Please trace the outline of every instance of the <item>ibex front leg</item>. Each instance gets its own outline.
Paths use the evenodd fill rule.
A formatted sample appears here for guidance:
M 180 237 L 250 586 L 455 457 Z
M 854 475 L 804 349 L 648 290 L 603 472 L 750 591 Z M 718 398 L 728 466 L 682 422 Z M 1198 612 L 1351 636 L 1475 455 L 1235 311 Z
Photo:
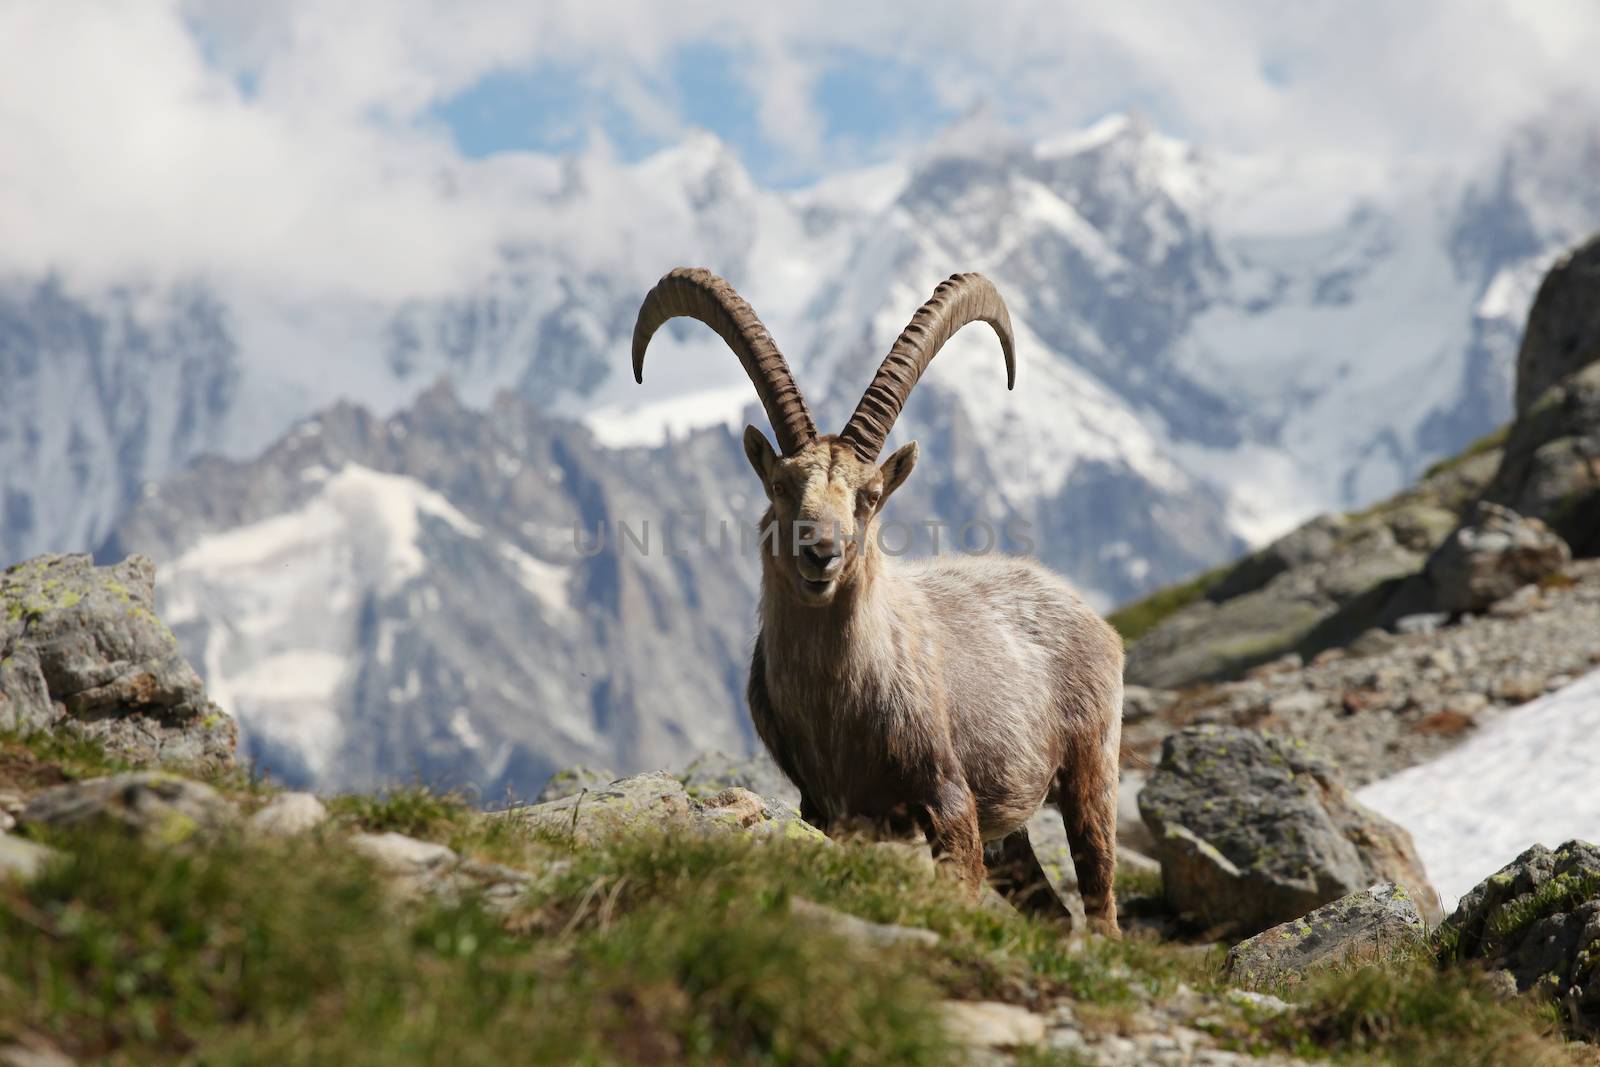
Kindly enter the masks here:
M 919 819 L 936 860 L 949 864 L 971 896 L 976 898 L 984 883 L 985 871 L 975 798 L 963 781 L 945 779 L 934 791 L 933 796 L 920 808 Z

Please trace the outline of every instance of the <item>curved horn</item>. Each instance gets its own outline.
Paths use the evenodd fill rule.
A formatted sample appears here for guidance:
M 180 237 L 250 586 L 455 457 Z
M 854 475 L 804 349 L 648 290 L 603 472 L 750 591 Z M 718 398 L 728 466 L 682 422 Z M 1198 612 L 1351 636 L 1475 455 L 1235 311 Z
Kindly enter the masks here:
M 841 435 L 865 462 L 875 462 L 910 393 L 931 361 L 953 334 L 972 321 L 984 321 L 993 327 L 1001 342 L 1007 371 L 1007 389 L 1015 388 L 1015 360 L 1012 327 L 1005 304 L 992 283 L 980 273 L 954 274 L 936 288 L 932 296 L 922 305 L 899 336 L 855 410 Z
M 675 317 L 690 317 L 713 328 L 736 354 L 752 382 L 775 433 L 781 453 L 791 455 L 815 439 L 817 432 L 804 400 L 783 356 L 752 308 L 728 282 L 704 268 L 679 267 L 664 275 L 643 301 L 633 330 L 632 361 L 636 381 L 642 382 L 643 360 L 651 337 L 662 324 Z

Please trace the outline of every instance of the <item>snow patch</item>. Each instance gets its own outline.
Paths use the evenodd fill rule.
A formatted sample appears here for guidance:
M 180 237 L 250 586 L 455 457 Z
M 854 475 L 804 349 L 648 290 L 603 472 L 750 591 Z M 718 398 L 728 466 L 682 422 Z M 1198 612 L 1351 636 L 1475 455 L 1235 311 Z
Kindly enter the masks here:
M 572 609 L 566 585 L 570 574 L 570 568 L 540 560 L 510 543 L 500 545 L 501 554 L 517 568 L 520 582 L 540 603 L 559 615 L 568 614 Z
M 1511 711 L 1444 755 L 1359 790 L 1357 799 L 1407 829 L 1448 913 L 1460 897 L 1536 842 L 1555 847 L 1573 838 L 1600 842 L 1600 792 L 1593 787 L 1600 752 L 1600 671 L 1595 671 L 1554 692 Z

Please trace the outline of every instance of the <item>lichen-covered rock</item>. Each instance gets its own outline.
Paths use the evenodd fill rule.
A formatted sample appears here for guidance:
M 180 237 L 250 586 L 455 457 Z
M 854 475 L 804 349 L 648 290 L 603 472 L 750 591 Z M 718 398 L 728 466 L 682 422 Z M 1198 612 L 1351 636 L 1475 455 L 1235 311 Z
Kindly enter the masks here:
M 1466 894 L 1440 930 L 1441 953 L 1450 960 L 1482 960 L 1490 969 L 1508 971 L 1520 992 L 1534 990 L 1563 1002 L 1588 1030 L 1600 1030 L 1600 846 L 1571 840 L 1554 851 L 1537 844 Z
M 1164 741 L 1161 760 L 1139 797 L 1140 810 L 1155 839 L 1165 893 L 1175 908 L 1209 926 L 1223 926 L 1245 936 L 1302 916 L 1320 906 L 1384 880 L 1404 885 L 1429 923 L 1439 920 L 1440 906 L 1406 831 L 1355 802 L 1330 766 L 1299 745 L 1235 727 L 1205 725 L 1186 728 Z
M 1380 883 L 1315 909 L 1303 917 L 1272 927 L 1232 947 L 1225 963 L 1230 980 L 1249 987 L 1289 987 L 1309 975 L 1337 966 L 1372 962 L 1381 963 L 1422 944 L 1427 930 L 1410 893 L 1392 883 Z
M 237 738 L 235 721 L 207 698 L 200 679 L 180 651 L 173 635 L 154 614 L 154 566 L 137 554 L 112 567 L 96 567 L 87 555 L 44 556 L 9 568 L 0 577 L 0 730 L 68 730 L 98 740 L 113 753 L 135 763 L 167 762 L 217 767 L 232 765 Z
M 546 803 L 567 798 L 583 792 L 601 789 L 617 779 L 616 775 L 608 769 L 591 768 L 583 765 L 576 765 L 555 772 L 549 779 L 535 798 L 535 803 Z
M 677 777 L 660 771 L 636 775 L 550 802 L 509 809 L 499 815 L 583 845 L 608 836 L 675 825 L 689 832 L 739 832 L 759 836 L 777 835 L 812 840 L 827 840 L 822 833 L 801 820 L 796 811 L 781 801 L 761 796 L 743 787 L 731 787 L 702 798 L 693 797 Z
M 765 753 L 747 757 L 734 757 L 721 752 L 707 752 L 698 757 L 686 767 L 679 777 L 692 794 L 705 795 L 733 787 L 743 788 L 764 797 L 775 798 L 793 806 L 799 804 L 799 791 Z
M 682 782 L 666 772 L 650 772 L 618 780 L 602 788 L 583 792 L 550 802 L 508 809 L 500 817 L 514 819 L 530 827 L 561 836 L 567 836 L 580 845 L 621 832 L 635 831 L 687 818 L 693 807 Z
M 120 826 L 150 841 L 175 845 L 200 834 L 221 829 L 236 818 L 234 804 L 203 783 L 160 772 L 133 772 L 56 786 L 34 796 L 17 818 L 21 825 L 74 826 L 95 823 Z
M 1508 508 L 1488 502 L 1479 502 L 1465 523 L 1448 536 L 1429 559 L 1425 569 L 1436 607 L 1445 612 L 1479 612 L 1562 568 L 1572 557 L 1566 543 L 1537 518 L 1525 518 Z

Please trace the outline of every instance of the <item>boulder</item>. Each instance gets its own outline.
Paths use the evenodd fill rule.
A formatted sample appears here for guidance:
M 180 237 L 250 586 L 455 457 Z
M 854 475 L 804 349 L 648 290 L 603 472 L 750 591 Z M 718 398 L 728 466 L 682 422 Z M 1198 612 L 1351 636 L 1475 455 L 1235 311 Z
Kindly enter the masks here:
M 34 796 L 17 818 L 20 824 L 65 827 L 96 824 L 122 827 L 152 842 L 175 845 L 202 833 L 218 830 L 233 821 L 237 813 L 232 803 L 205 784 L 161 772 L 133 772 L 56 786 Z
M 1555 264 L 1544 280 L 1529 315 L 1517 367 L 1517 417 L 1506 438 L 1503 459 L 1485 498 L 1546 521 L 1580 557 L 1600 554 L 1600 238 L 1596 236 Z
M 137 554 L 112 567 L 96 567 L 88 555 L 44 556 L 10 567 L 0 575 L 0 730 L 68 730 L 100 741 L 110 752 L 134 763 L 165 762 L 223 767 L 232 766 L 238 731 L 234 720 L 206 697 L 200 678 L 180 652 L 174 635 L 154 615 L 154 566 Z
M 1288 987 L 1315 973 L 1339 966 L 1382 962 L 1423 945 L 1427 928 L 1410 894 L 1394 883 L 1380 883 L 1315 909 L 1303 917 L 1272 927 L 1232 947 L 1225 963 L 1228 978 L 1244 987 Z
M 0 832 L 0 883 L 8 880 L 27 881 L 38 876 L 49 861 L 60 854 L 44 845 Z
M 1528 413 L 1552 387 L 1591 364 L 1600 363 L 1600 235 L 1562 256 L 1545 275 L 1531 308 L 1517 360 L 1516 409 L 1519 416 Z
M 981 1049 L 1018 1049 L 1031 1047 L 1043 1041 L 1046 1033 L 1045 1019 L 1018 1005 L 991 1001 L 962 1001 L 948 1000 L 942 1003 L 941 1009 L 947 1031 L 958 1044 Z
M 1573 840 L 1553 851 L 1537 844 L 1466 894 L 1438 933 L 1443 955 L 1447 959 L 1480 961 L 1491 970 L 1509 972 L 1520 992 L 1534 991 L 1564 1003 L 1570 1019 L 1589 1032 L 1600 1032 L 1600 846 Z
M 1348 631 L 1349 638 L 1365 628 L 1385 588 L 1419 570 L 1431 544 L 1417 537 L 1415 515 L 1421 505 L 1391 506 L 1360 521 L 1336 522 L 1317 520 L 1287 538 L 1291 541 L 1303 531 L 1309 539 L 1337 538 L 1331 549 L 1283 557 L 1284 567 L 1257 588 L 1243 578 L 1226 587 L 1241 591 L 1223 600 L 1214 590 L 1165 620 L 1129 646 L 1126 673 L 1128 681 L 1139 686 L 1175 688 L 1198 681 L 1233 677 L 1292 652 L 1313 655 Z M 1440 537 L 1453 517 L 1446 515 Z
M 617 776 L 609 770 L 592 768 L 582 765 L 577 765 L 555 772 L 549 779 L 535 798 L 537 804 L 564 799 L 586 791 L 598 790 L 617 780 Z
M 739 787 L 727 788 L 704 799 L 693 798 L 680 780 L 671 774 L 657 771 L 631 776 L 600 787 L 550 802 L 509 809 L 498 814 L 582 845 L 616 834 L 655 829 L 665 824 L 678 823 L 689 829 L 705 831 L 737 831 L 759 836 L 774 834 L 825 841 L 821 832 L 803 822 L 790 806 Z
M 747 757 L 735 757 L 719 752 L 708 752 L 698 757 L 686 767 L 679 777 L 690 792 L 699 795 L 718 792 L 731 787 L 743 788 L 759 795 L 780 800 L 792 806 L 799 805 L 799 791 L 766 754 L 759 754 Z
M 1168 902 L 1202 923 L 1247 935 L 1302 916 L 1316 908 L 1384 880 L 1404 886 L 1430 925 L 1440 918 L 1440 906 L 1407 832 L 1356 802 L 1331 767 L 1300 745 L 1233 726 L 1195 725 L 1165 739 L 1160 762 L 1139 796 L 1140 810 L 1153 835 Z
M 790 902 L 791 912 L 799 920 L 810 923 L 846 939 L 874 947 L 910 946 L 919 947 L 933 947 L 938 945 L 941 937 L 929 929 L 871 922 L 799 897 L 791 897 Z
M 492 911 L 509 911 L 524 895 L 535 879 L 527 872 L 497 864 L 464 859 L 447 846 L 414 838 L 393 831 L 382 833 L 357 833 L 348 838 L 349 846 L 372 862 L 389 880 L 390 887 L 402 900 L 416 900 L 430 897 L 446 903 L 453 903 L 470 894 Z M 544 873 L 553 873 L 561 868 L 556 864 Z
M 1429 559 L 1424 571 L 1438 609 L 1447 612 L 1479 612 L 1562 568 L 1571 558 L 1567 544 L 1538 518 L 1526 518 L 1508 508 L 1489 502 L 1478 502 L 1466 521 L 1442 543 Z
M 270 836 L 294 836 L 309 832 L 330 818 L 328 811 L 319 799 L 310 793 L 290 792 L 273 797 L 268 803 L 250 817 L 247 825 L 252 831 Z

